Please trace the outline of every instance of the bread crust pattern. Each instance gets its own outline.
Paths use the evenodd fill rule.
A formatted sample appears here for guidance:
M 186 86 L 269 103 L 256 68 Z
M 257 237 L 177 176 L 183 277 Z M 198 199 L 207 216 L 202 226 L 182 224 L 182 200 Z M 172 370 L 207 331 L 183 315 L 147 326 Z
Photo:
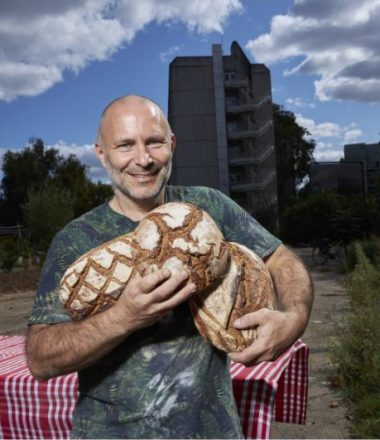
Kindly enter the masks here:
M 240 244 L 225 241 L 222 233 L 214 221 L 207 213 L 191 203 L 167 203 L 150 212 L 139 224 L 133 232 L 114 239 L 91 250 L 75 261 L 67 270 L 61 280 L 59 294 L 61 302 L 73 318 L 77 320 L 104 310 L 115 303 L 130 280 L 138 273 L 142 276 L 167 267 L 172 271 L 184 269 L 188 271 L 190 281 L 196 285 L 196 292 L 188 302 L 197 329 L 204 338 L 218 348 L 226 352 L 241 351 L 255 340 L 256 329 L 238 330 L 233 327 L 233 322 L 244 314 L 263 308 L 273 308 L 275 301 L 274 289 L 269 271 L 262 260 L 252 251 Z

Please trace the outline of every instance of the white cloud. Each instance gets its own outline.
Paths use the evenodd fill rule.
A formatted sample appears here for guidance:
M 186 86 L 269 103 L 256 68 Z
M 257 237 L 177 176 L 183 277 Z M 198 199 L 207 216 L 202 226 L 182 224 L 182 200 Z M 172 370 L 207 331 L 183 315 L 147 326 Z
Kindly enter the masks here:
M 326 162 L 330 161 L 335 162 L 339 161 L 344 155 L 342 150 L 334 150 L 334 149 L 326 151 L 323 151 L 316 149 L 314 153 L 314 159 L 318 162 Z
M 43 92 L 56 83 L 62 80 L 64 72 L 68 70 L 77 72 L 96 60 L 104 60 L 109 58 L 126 43 L 130 43 L 136 34 L 150 23 L 169 24 L 175 22 L 182 22 L 189 30 L 204 33 L 215 31 L 220 32 L 231 14 L 242 10 L 241 0 L 195 0 L 191 2 L 183 0 L 69 0 L 62 2 L 43 0 L 1 0 L 0 9 L 0 100 L 10 101 L 19 96 L 32 96 Z
M 330 122 L 316 123 L 313 119 L 305 118 L 300 114 L 296 114 L 296 122 L 301 126 L 307 129 L 310 133 L 310 137 L 316 140 L 322 138 L 337 137 L 341 136 L 342 130 L 338 124 Z
M 172 60 L 174 54 L 175 54 L 180 51 L 183 47 L 183 45 L 178 45 L 174 46 L 171 46 L 167 51 L 161 52 L 159 53 L 159 57 L 162 63 L 167 63 Z
M 380 38 L 380 0 L 294 0 L 294 4 L 288 14 L 273 17 L 270 32 L 249 41 L 246 47 L 258 62 L 273 63 L 287 59 L 293 66 L 285 71 L 286 75 L 303 74 L 310 74 L 318 76 L 315 85 L 316 98 L 324 102 L 332 99 L 371 102 L 380 102 L 380 46 L 378 42 Z
M 306 101 L 299 97 L 294 97 L 296 98 L 288 98 L 286 101 L 287 104 L 296 108 L 302 108 L 304 107 L 315 108 L 315 104 L 306 102 Z
M 358 129 L 355 123 L 343 127 L 338 124 L 330 122 L 316 122 L 312 119 L 303 117 L 301 114 L 296 114 L 296 122 L 301 126 L 309 130 L 310 136 L 307 137 L 316 140 L 316 147 L 314 151 L 314 157 L 316 161 L 337 161 L 344 156 L 343 149 L 344 144 L 351 143 L 358 141 L 363 134 L 362 130 Z
M 361 137 L 363 133 L 362 130 L 358 129 L 351 129 L 353 130 L 349 130 L 345 131 L 344 136 L 344 144 L 354 143 L 356 141 Z

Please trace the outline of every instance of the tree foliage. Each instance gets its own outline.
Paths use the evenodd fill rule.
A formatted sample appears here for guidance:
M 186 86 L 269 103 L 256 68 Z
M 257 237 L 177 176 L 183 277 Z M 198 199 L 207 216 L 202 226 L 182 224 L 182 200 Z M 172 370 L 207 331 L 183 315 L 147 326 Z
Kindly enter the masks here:
M 1 184 L 0 215 L 0 223 L 4 225 L 23 224 L 25 220 L 22 206 L 26 203 L 28 191 L 37 191 L 41 189 L 47 184 L 52 184 L 67 191 L 71 196 L 73 204 L 73 214 L 77 216 L 90 209 L 103 201 L 112 194 L 111 186 L 100 183 L 94 183 L 86 176 L 86 167 L 72 154 L 67 157 L 61 155 L 57 149 L 46 149 L 41 139 L 34 139 L 22 151 L 8 151 L 4 154 L 2 167 L 3 173 Z
M 62 188 L 51 182 L 46 182 L 42 187 L 29 190 L 27 194 L 27 199 L 22 208 L 26 225 L 28 229 L 28 233 L 31 245 L 34 250 L 42 253 L 46 252 L 51 241 L 57 232 L 71 220 L 74 218 L 74 200 L 70 192 Z
M 273 104 L 274 129 L 277 166 L 277 174 L 280 212 L 284 209 L 289 202 L 292 196 L 296 195 L 296 189 L 303 181 L 308 174 L 309 170 L 309 165 L 313 158 L 313 152 L 315 148 L 315 141 L 306 138 L 310 134 L 308 130 L 298 124 L 295 116 L 292 112 L 285 110 L 281 105 Z
M 364 238 L 370 234 L 378 232 L 378 223 L 372 221 L 375 218 L 379 219 L 380 213 L 380 205 L 374 199 L 370 198 L 366 200 L 359 196 L 354 197 L 335 193 L 328 191 L 323 191 L 315 193 L 302 192 L 292 199 L 288 206 L 283 211 L 281 227 L 281 238 L 291 243 L 306 242 L 311 242 L 323 238 L 328 238 L 332 240 L 339 240 L 350 241 L 354 239 Z

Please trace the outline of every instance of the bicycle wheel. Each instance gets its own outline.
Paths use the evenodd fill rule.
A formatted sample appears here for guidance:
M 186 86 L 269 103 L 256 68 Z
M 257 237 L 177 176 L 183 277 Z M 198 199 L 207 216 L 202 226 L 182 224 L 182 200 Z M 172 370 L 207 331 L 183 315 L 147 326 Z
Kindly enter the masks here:
M 322 251 L 320 247 L 317 246 L 312 249 L 312 259 L 315 264 L 320 265 L 324 264 L 327 262 L 328 258 L 328 252 L 326 252 Z

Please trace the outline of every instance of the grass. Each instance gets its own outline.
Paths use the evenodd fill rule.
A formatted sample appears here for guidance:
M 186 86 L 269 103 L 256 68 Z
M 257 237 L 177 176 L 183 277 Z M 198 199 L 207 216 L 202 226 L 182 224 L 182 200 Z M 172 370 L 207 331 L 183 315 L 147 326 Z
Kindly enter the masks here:
M 335 370 L 335 382 L 340 385 L 344 395 L 350 402 L 352 406 L 353 427 L 351 432 L 355 438 L 380 438 L 380 432 L 380 293 L 380 268 L 372 264 L 370 260 L 366 255 L 362 244 L 356 242 L 353 249 L 355 253 L 355 267 L 347 276 L 346 285 L 350 298 L 352 312 L 349 317 L 342 322 L 337 332 L 338 336 L 334 343 L 331 355 Z

